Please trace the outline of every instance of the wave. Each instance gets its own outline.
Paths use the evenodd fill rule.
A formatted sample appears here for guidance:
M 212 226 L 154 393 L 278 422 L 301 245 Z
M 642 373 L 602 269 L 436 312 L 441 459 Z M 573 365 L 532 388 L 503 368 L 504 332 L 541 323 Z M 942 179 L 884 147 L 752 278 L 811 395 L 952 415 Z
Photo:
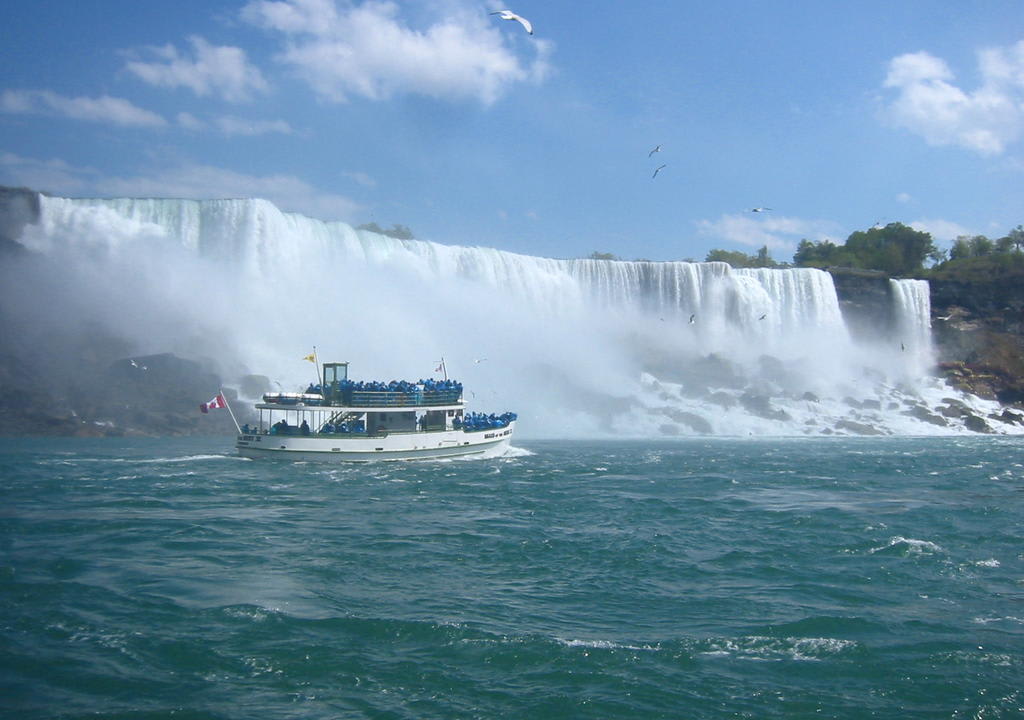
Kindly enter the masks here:
M 910 538 L 905 538 L 901 536 L 895 536 L 889 539 L 888 544 L 869 550 L 870 554 L 889 551 L 895 551 L 904 554 L 932 554 L 944 552 L 943 548 L 934 542 Z

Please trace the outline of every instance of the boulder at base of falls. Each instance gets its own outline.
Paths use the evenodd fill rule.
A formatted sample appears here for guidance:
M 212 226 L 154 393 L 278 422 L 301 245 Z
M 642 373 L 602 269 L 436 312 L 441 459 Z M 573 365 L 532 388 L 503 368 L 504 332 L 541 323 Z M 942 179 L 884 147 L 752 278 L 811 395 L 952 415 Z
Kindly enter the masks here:
M 840 419 L 835 425 L 835 429 L 848 432 L 859 435 L 884 435 L 884 432 L 870 425 L 846 419 Z
M 993 430 L 984 419 L 972 414 L 968 414 L 964 419 L 964 426 L 969 430 L 976 433 L 993 434 Z
M 789 414 L 782 410 L 773 407 L 769 398 L 763 395 L 756 395 L 748 392 L 743 394 L 740 398 L 740 402 L 747 411 L 757 416 L 765 419 L 781 421 L 787 421 L 791 420 Z
M 902 414 L 940 427 L 948 427 L 948 422 L 940 416 L 933 413 L 926 407 L 922 405 L 913 405 L 909 410 L 903 411 Z
M 711 424 L 704 418 L 693 413 L 670 408 L 663 408 L 662 412 L 674 421 L 679 424 L 687 426 L 695 432 L 702 435 L 709 435 L 713 434 L 713 429 Z

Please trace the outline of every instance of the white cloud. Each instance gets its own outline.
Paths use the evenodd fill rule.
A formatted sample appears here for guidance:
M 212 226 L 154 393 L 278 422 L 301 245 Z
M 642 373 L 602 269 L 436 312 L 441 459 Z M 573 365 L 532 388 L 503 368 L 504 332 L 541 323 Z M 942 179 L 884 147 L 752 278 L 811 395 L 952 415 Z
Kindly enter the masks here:
M 362 186 L 371 188 L 376 186 L 376 180 L 367 173 L 355 171 L 343 172 L 343 176 L 350 178 Z
M 885 114 L 891 122 L 919 134 L 931 145 L 959 145 L 984 155 L 1000 154 L 1024 133 L 1024 40 L 1009 47 L 985 49 L 977 54 L 981 81 L 977 89 L 968 92 L 954 84 L 954 74 L 943 60 L 923 51 L 901 55 L 891 60 L 884 86 L 895 91 L 896 96 L 885 108 Z
M 834 222 L 821 220 L 807 220 L 782 216 L 769 216 L 765 214 L 727 214 L 714 221 L 702 220 L 696 223 L 700 233 L 724 242 L 758 248 L 766 246 L 770 249 L 780 249 L 793 250 L 801 239 L 817 241 L 846 235 Z
M 62 160 L 54 159 L 43 161 L 24 157 L 11 153 L 1 153 L 0 158 L 0 184 L 25 187 L 57 193 L 77 194 L 86 191 L 96 172 L 88 168 L 75 168 Z
M 288 123 L 282 120 L 249 120 L 232 116 L 222 116 L 215 121 L 218 128 L 226 135 L 256 136 L 271 133 L 278 133 L 288 135 L 292 134 L 292 128 Z
M 399 17 L 399 5 L 386 0 L 369 0 L 360 5 L 339 6 L 332 0 L 253 0 L 243 10 L 243 19 L 284 35 L 284 48 L 278 57 L 323 98 L 340 103 L 355 95 L 378 101 L 404 92 L 445 99 L 474 98 L 485 104 L 493 103 L 513 83 L 542 80 L 548 72 L 547 58 L 552 48 L 550 41 L 530 39 L 537 56 L 528 67 L 509 48 L 499 25 L 477 7 L 461 12 L 450 3 L 445 6 L 447 13 L 425 29 L 414 29 Z
M 254 92 L 265 92 L 269 87 L 259 70 L 248 62 L 245 52 L 237 47 L 212 45 L 200 36 L 189 37 L 193 53 L 192 57 L 187 57 L 171 45 L 148 49 L 158 60 L 154 62 L 144 62 L 140 60 L 129 60 L 124 67 L 143 81 L 156 86 L 173 88 L 184 87 L 190 89 L 199 96 L 218 94 L 226 100 L 233 102 L 249 100 Z
M 90 168 L 77 168 L 59 160 L 43 161 L 7 153 L 0 155 L 0 180 L 3 184 L 24 186 L 60 194 L 103 197 L 154 197 L 196 199 L 221 198 L 261 198 L 269 200 L 283 210 L 297 212 L 323 220 L 352 220 L 361 209 L 359 204 L 345 196 L 320 191 L 293 175 L 249 175 L 222 168 L 192 163 L 155 169 L 148 174 L 129 177 L 105 176 Z
M 897 193 L 896 200 L 902 204 L 906 204 L 912 202 L 913 198 L 910 194 L 905 192 Z
M 917 231 L 928 232 L 937 243 L 949 243 L 959 236 L 973 236 L 977 234 L 973 231 L 957 223 L 951 221 L 940 219 L 919 219 L 908 224 Z
M 253 120 L 230 115 L 220 116 L 212 119 L 207 122 L 187 112 L 181 112 L 176 117 L 177 124 L 184 129 L 196 132 L 205 131 L 213 128 L 220 131 L 224 136 L 235 136 L 254 137 L 274 133 L 289 135 L 293 134 L 293 130 L 289 123 L 283 120 Z
M 179 126 L 188 130 L 197 131 L 205 129 L 206 125 L 205 123 L 190 113 L 186 112 L 181 112 L 176 116 L 176 120 Z
M 150 111 L 137 107 L 128 100 L 104 95 L 96 98 L 82 97 L 66 97 L 47 90 L 8 90 L 0 94 L 0 112 L 15 114 L 33 114 L 65 116 L 73 119 L 104 123 L 129 127 L 162 127 L 167 124 L 163 117 Z

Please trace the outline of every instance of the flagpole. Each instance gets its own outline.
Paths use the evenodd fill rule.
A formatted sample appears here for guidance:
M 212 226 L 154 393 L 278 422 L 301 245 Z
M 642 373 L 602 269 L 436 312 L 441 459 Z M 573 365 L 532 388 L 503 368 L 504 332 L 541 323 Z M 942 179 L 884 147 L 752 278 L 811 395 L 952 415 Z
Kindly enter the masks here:
M 238 434 L 242 434 L 241 429 L 233 412 L 222 389 L 220 389 L 219 392 L 220 396 L 224 399 L 225 406 L 229 411 L 229 413 L 236 427 Z
M 317 372 L 317 381 L 321 388 L 321 392 L 323 392 L 323 382 L 321 374 L 321 368 L 318 359 L 316 347 L 314 344 L 313 348 L 314 362 L 316 366 Z

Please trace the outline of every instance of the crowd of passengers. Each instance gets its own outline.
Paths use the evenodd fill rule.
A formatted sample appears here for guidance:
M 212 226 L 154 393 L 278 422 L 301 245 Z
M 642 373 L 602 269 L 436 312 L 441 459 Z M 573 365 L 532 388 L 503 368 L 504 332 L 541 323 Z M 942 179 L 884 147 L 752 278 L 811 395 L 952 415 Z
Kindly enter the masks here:
M 290 425 L 286 420 L 283 419 L 271 425 L 270 434 L 275 435 L 303 435 L 307 436 L 311 434 L 309 426 L 306 420 L 303 420 L 301 424 L 297 426 Z
M 500 415 L 490 414 L 488 415 L 474 412 L 466 414 L 463 418 L 455 418 L 452 426 L 456 429 L 463 429 L 467 431 L 473 431 L 487 429 L 502 428 L 507 426 L 513 421 L 517 419 L 516 413 L 510 412 L 506 412 Z
M 417 382 L 393 380 L 387 383 L 380 381 L 354 381 L 346 379 L 338 382 L 338 389 L 342 392 L 396 392 L 408 394 L 415 394 L 421 391 L 428 392 L 448 392 L 453 391 L 462 392 L 463 387 L 460 382 L 448 379 L 444 380 L 422 379 Z M 310 384 L 306 390 L 307 394 L 322 394 L 324 388 L 318 384 Z
M 320 428 L 320 433 L 327 434 L 365 433 L 365 420 L 356 420 L 351 422 L 343 422 L 335 424 L 326 423 Z
M 454 429 L 462 429 L 468 432 L 487 429 L 504 428 L 517 419 L 517 414 L 513 412 L 506 412 L 500 415 L 471 412 L 461 418 L 457 417 L 451 422 Z M 336 424 L 326 423 L 320 428 L 319 433 L 324 434 L 336 434 L 365 433 L 365 420 L 356 420 L 351 422 L 343 422 Z M 272 425 L 269 434 L 278 435 L 310 435 L 310 428 L 305 420 L 298 426 L 289 425 L 287 421 L 283 419 Z M 245 424 L 242 429 L 243 434 L 256 434 L 258 429 Z M 421 429 L 425 428 L 425 418 L 421 418 Z

